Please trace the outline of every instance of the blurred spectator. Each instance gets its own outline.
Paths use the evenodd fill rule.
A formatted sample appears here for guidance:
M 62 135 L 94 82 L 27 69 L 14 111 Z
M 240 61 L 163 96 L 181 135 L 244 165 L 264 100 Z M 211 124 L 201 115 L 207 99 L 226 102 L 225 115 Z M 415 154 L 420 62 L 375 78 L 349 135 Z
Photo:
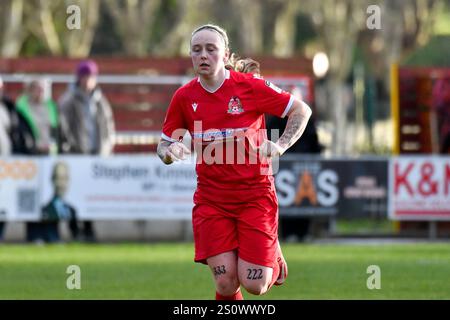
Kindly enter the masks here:
M 20 113 L 26 121 L 31 129 L 34 138 L 36 142 L 35 154 L 56 154 L 58 150 L 59 141 L 58 112 L 56 103 L 49 97 L 45 97 L 46 84 L 43 79 L 34 79 L 27 86 L 24 94 L 19 97 L 16 102 L 16 106 L 18 113 Z
M 433 98 L 434 111 L 438 122 L 437 127 L 439 140 L 440 154 L 450 154 L 450 78 L 442 78 L 437 80 L 434 85 L 432 94 Z
M 10 153 L 15 154 L 35 154 L 36 144 L 31 128 L 26 120 L 21 114 L 17 112 L 14 102 L 5 95 L 3 91 L 3 82 L 0 76 L 0 108 L 7 111 L 7 115 L 3 114 L 6 120 L 5 119 L 4 125 L 8 124 L 7 132 L 8 132 L 10 147 Z
M 3 89 L 3 82 L 0 77 L 0 95 L 1 99 L 0 104 L 0 156 L 4 156 L 12 154 L 12 144 L 10 136 L 11 128 L 11 119 L 9 109 L 4 101 L 3 94 L 2 95 Z M 1 235 L 1 228 L 0 233 Z
M 11 124 L 11 119 L 9 110 L 4 101 L 3 94 L 3 82 L 1 77 L 0 80 L 0 98 L 1 96 L 0 105 L 0 156 L 6 156 L 12 153 L 12 143 L 10 138 Z M 4 222 L 0 220 L 0 240 L 4 239 L 3 238 Z
M 308 123 L 302 136 L 293 146 L 288 149 L 286 153 L 298 153 L 315 154 L 319 154 L 323 151 L 323 146 L 319 142 L 315 121 L 312 116 Z M 268 133 L 269 138 L 272 129 L 279 129 L 279 136 L 283 133 L 287 123 L 287 119 L 283 118 L 273 117 L 269 117 L 267 124 Z
M 67 153 L 103 155 L 109 155 L 113 152 L 115 129 L 112 112 L 110 105 L 97 84 L 98 67 L 94 61 L 88 60 L 80 63 L 77 68 L 76 73 L 76 83 L 70 86 L 61 98 L 59 102 L 61 113 L 61 124 L 65 140 L 63 147 L 63 152 Z
M 0 76 L 0 156 L 6 156 L 12 154 L 32 154 L 35 149 L 35 141 L 31 131 L 31 129 L 23 116 L 17 112 L 15 105 L 12 100 L 5 96 L 3 88 L 4 88 L 2 79 Z M 0 240 L 2 240 L 5 227 L 5 222 L 0 222 Z
M 67 153 L 100 155 L 105 156 L 111 154 L 114 146 L 115 127 L 112 112 L 110 105 L 97 84 L 98 67 L 96 63 L 90 60 L 80 62 L 76 70 L 76 83 L 71 85 L 60 99 L 59 104 L 61 115 L 61 125 L 64 137 L 63 152 Z M 95 238 L 93 226 L 91 221 L 85 221 L 83 227 L 83 235 L 87 241 L 94 241 Z
M 285 152 L 288 153 L 296 153 L 319 154 L 323 150 L 323 146 L 319 142 L 315 123 L 312 116 L 309 120 L 304 132 L 300 139 Z M 296 216 L 292 217 L 286 217 L 280 216 L 280 234 L 283 239 L 288 240 L 292 238 L 300 238 L 297 240 L 302 240 L 309 232 L 311 219 L 307 217 L 300 217 Z M 261 76 L 260 63 L 250 58 L 241 59 L 237 56 L 233 54 L 230 59 L 230 63 L 227 67 L 239 72 L 247 73 L 251 73 L 257 76 Z M 271 141 L 271 131 L 274 129 L 279 130 L 277 138 L 284 132 L 287 122 L 287 118 L 281 118 L 274 116 L 268 116 L 267 125 L 268 136 Z M 301 100 L 303 100 L 301 90 L 294 86 L 290 90 L 292 95 Z
M 58 151 L 59 139 L 58 112 L 56 103 L 49 97 L 45 97 L 46 84 L 43 79 L 34 79 L 26 86 L 24 94 L 18 97 L 16 104 L 16 110 L 25 120 L 31 130 L 35 143 L 34 150 L 30 150 L 30 154 L 41 155 L 56 154 Z M 39 236 L 42 230 L 41 222 L 26 222 L 26 237 L 28 240 Z
M 300 153 L 315 154 L 319 154 L 323 151 L 323 146 L 319 143 L 317 131 L 314 116 L 312 116 L 308 122 L 304 132 L 300 139 L 292 146 L 287 150 L 287 153 Z M 279 135 L 281 136 L 285 129 L 287 121 L 287 118 L 272 117 L 268 117 L 267 126 L 268 132 L 270 137 L 271 130 L 275 129 L 279 129 Z M 300 89 L 296 86 L 292 86 L 289 90 L 293 96 L 303 101 L 303 97 Z
M 280 235 L 285 240 L 303 240 L 310 232 L 311 218 L 309 217 L 294 216 L 286 217 L 280 215 Z M 314 114 L 309 120 L 304 132 L 300 139 L 286 151 L 286 154 L 291 153 L 314 154 L 316 155 L 322 153 L 323 147 L 319 142 L 317 131 L 315 124 Z M 279 130 L 280 137 L 286 128 L 287 118 L 272 117 L 268 118 L 267 124 L 268 136 L 271 137 L 271 130 L 275 129 Z M 290 93 L 301 99 L 301 91 L 295 88 Z

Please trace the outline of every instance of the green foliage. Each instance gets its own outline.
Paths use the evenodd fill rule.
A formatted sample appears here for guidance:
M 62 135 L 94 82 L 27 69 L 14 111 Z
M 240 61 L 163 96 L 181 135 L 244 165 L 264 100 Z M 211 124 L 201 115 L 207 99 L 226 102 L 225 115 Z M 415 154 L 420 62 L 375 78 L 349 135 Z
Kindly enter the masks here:
M 169 30 L 173 27 L 175 21 L 181 18 L 176 15 L 176 8 L 177 4 L 176 0 L 168 0 L 166 1 L 162 1 L 161 5 L 158 10 L 154 23 L 154 25 L 150 34 L 150 42 L 149 40 L 150 47 L 156 43 L 161 43 L 167 35 Z M 155 48 L 149 48 L 150 52 Z
M 22 56 L 27 57 L 31 57 L 49 54 L 49 51 L 45 44 L 32 34 L 29 34 L 27 38 L 25 40 L 22 46 L 21 53 Z
M 436 24 L 435 22 L 434 30 L 435 34 L 446 35 L 450 35 L 450 4 L 448 1 L 444 1 L 444 4 L 438 15 L 436 19 Z
M 428 43 L 428 44 L 423 47 L 416 50 L 407 57 L 402 65 L 416 66 L 439 67 L 450 67 L 450 35 L 440 35 L 438 36 L 433 36 Z

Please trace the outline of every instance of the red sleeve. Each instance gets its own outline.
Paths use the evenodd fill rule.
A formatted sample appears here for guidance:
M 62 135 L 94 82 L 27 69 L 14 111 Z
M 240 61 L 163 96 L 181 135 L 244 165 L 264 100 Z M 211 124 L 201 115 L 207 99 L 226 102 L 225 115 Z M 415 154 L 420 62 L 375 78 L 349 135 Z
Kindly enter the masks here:
M 171 142 L 180 141 L 183 137 L 187 129 L 183 112 L 182 103 L 182 97 L 179 90 L 177 90 L 172 98 L 166 114 L 161 135 L 163 139 Z
M 251 80 L 258 108 L 261 113 L 268 113 L 282 118 L 285 117 L 293 103 L 294 99 L 289 93 L 279 88 L 272 83 L 266 80 L 259 78 L 253 78 Z

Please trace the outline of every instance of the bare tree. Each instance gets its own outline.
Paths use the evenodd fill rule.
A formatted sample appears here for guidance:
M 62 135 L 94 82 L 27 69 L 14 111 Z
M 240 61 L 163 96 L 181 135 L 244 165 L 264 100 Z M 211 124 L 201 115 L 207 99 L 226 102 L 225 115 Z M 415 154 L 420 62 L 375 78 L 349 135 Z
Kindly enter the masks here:
M 262 8 L 262 1 L 240 0 L 233 0 L 229 3 L 232 5 L 237 18 L 239 27 L 242 31 L 238 33 L 241 50 L 243 54 L 255 54 L 263 52 L 263 31 Z
M 165 36 L 160 43 L 155 44 L 152 50 L 153 54 L 160 55 L 170 56 L 177 55 L 187 55 L 189 51 L 189 39 L 194 28 L 202 24 L 208 23 L 212 20 L 210 15 L 212 2 L 211 0 L 193 0 L 189 1 L 179 0 L 176 3 L 174 16 L 178 17 L 175 20 L 171 29 L 167 31 Z
M 353 52 L 357 38 L 358 32 L 365 27 L 366 18 L 365 14 L 368 2 L 360 0 L 330 0 L 328 1 L 315 1 L 307 2 L 303 9 L 308 11 L 312 15 L 313 21 L 317 29 L 325 51 L 329 58 L 330 66 L 327 78 L 328 100 L 329 107 L 333 112 L 333 119 L 334 127 L 332 148 L 332 152 L 337 155 L 341 155 L 345 152 L 346 142 L 347 118 L 348 105 L 344 104 L 345 80 L 350 71 L 353 56 Z
M 330 60 L 330 69 L 327 77 L 328 99 L 329 106 L 333 113 L 334 130 L 332 148 L 334 153 L 340 155 L 345 151 L 347 126 L 346 122 L 347 106 L 343 104 L 343 99 L 345 79 L 351 70 L 354 49 L 357 43 L 366 51 L 369 60 L 377 77 L 384 80 L 387 89 L 389 81 L 389 69 L 392 63 L 400 61 L 406 54 L 419 45 L 425 43 L 429 37 L 434 17 L 438 9 L 439 0 L 392 0 L 388 1 L 378 0 L 368 1 L 346 0 L 331 0 L 327 1 L 304 2 L 302 8 L 312 15 L 314 23 L 319 34 L 319 39 Z M 369 5 L 378 5 L 381 10 L 381 30 L 370 30 L 366 24 L 368 16 L 367 10 Z
M 53 12 L 57 10 L 63 10 L 63 8 L 56 2 L 51 3 L 50 1 L 46 0 L 39 0 L 35 3 L 36 7 L 31 9 L 32 11 L 36 10 L 38 21 L 36 28 L 32 27 L 32 30 L 35 30 L 39 38 L 44 41 L 45 44 L 49 50 L 53 55 L 61 55 L 63 52 L 63 47 L 61 43 L 55 27 L 55 22 L 53 18 Z M 31 17 L 31 11 L 30 14 Z
M 369 60 L 373 66 L 373 72 L 376 77 L 383 80 L 386 88 L 389 88 L 389 69 L 392 63 L 401 61 L 404 57 L 419 46 L 424 45 L 428 40 L 432 32 L 432 27 L 436 16 L 444 2 L 438 0 L 392 0 L 390 1 L 378 2 L 382 10 L 381 29 L 377 30 L 363 30 L 360 35 L 359 42 Z
M 273 54 L 278 57 L 287 57 L 292 56 L 295 50 L 295 36 L 296 32 L 295 27 L 296 27 L 295 20 L 298 14 L 300 8 L 301 2 L 296 0 L 289 0 L 287 1 L 282 1 L 282 8 L 277 15 L 275 20 L 274 33 L 274 37 Z
M 81 12 L 82 22 L 81 29 L 74 29 L 72 30 L 64 29 L 63 40 L 64 47 L 69 56 L 76 57 L 83 57 L 89 55 L 92 45 L 97 25 L 99 21 L 100 0 L 86 0 L 68 1 L 66 0 L 66 4 L 75 4 L 79 6 Z
M 52 55 L 66 55 L 72 57 L 83 57 L 89 55 L 91 48 L 94 34 L 99 18 L 99 8 L 100 0 L 78 0 L 62 2 L 60 1 L 38 0 L 27 1 L 26 8 L 26 20 L 27 30 L 43 42 Z M 80 29 L 69 29 L 66 23 L 68 18 L 67 9 L 69 5 L 76 5 L 80 10 Z
M 6 0 L 0 2 L 0 53 L 2 57 L 14 57 L 18 56 L 24 40 L 25 33 L 23 24 L 24 8 L 24 0 Z
M 152 24 L 156 15 L 156 12 L 160 5 L 161 0 L 126 0 L 122 1 L 106 0 L 105 3 L 109 9 L 113 17 L 125 49 L 127 55 L 142 56 L 146 55 L 150 37 Z

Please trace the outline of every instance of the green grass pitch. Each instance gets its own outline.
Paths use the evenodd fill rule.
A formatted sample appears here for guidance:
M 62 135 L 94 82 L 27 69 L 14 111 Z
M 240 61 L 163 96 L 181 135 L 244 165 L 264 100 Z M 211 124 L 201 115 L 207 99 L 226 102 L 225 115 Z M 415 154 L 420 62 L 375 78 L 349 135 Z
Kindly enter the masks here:
M 189 243 L 128 244 L 65 244 L 40 246 L 0 244 L 0 299 L 214 299 L 215 292 L 211 274 L 207 267 L 193 262 L 193 245 Z M 245 299 L 450 299 L 450 245 L 443 243 L 422 243 L 416 244 L 351 245 L 335 244 L 320 245 L 316 244 L 286 244 L 282 245 L 289 267 L 289 277 L 283 286 L 273 288 L 268 294 L 257 297 L 244 292 Z M 69 276 L 66 272 L 68 265 L 78 265 L 81 269 L 81 290 L 70 290 L 66 288 L 66 281 Z M 381 270 L 381 289 L 369 290 L 365 284 L 369 276 L 366 272 L 369 265 L 378 265 Z

